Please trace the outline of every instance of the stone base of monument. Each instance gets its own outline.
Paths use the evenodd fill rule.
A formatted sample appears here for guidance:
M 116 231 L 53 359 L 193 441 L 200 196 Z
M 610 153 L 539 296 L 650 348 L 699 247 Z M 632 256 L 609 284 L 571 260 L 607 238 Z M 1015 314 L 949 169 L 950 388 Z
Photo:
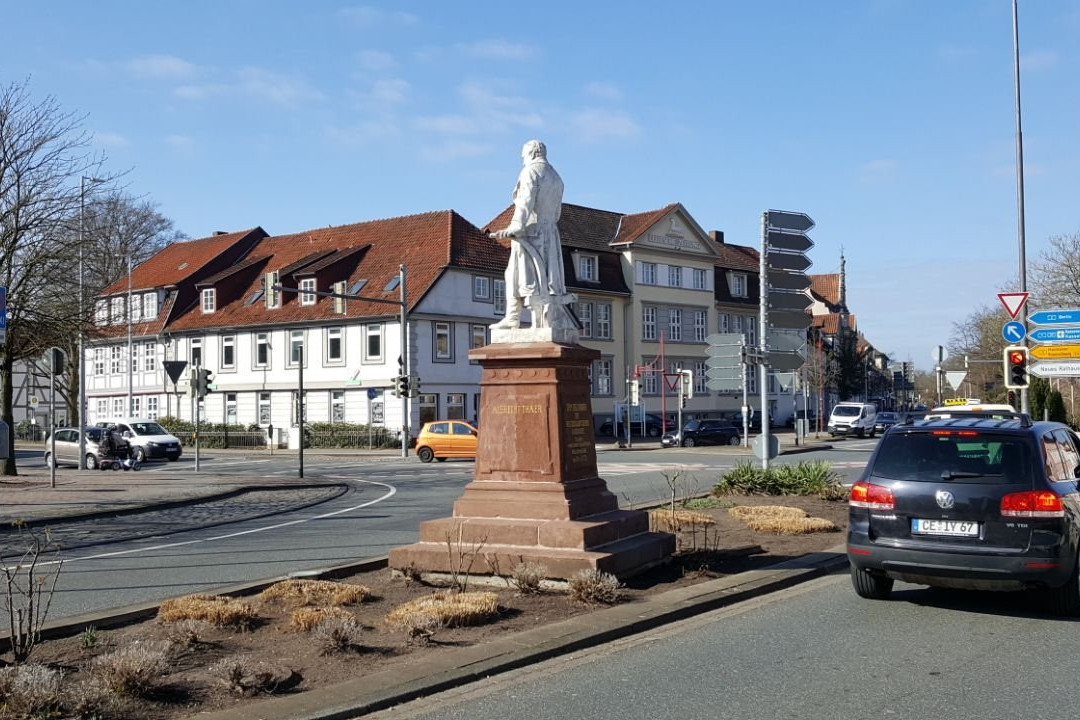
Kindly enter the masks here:
M 391 550 L 389 562 L 391 569 L 424 573 L 460 573 L 510 575 L 518 563 L 529 562 L 545 566 L 547 577 L 566 579 L 581 569 L 597 569 L 624 578 L 664 562 L 674 550 L 674 536 L 649 531 L 647 513 L 618 509 L 617 500 L 597 473 L 587 368 L 600 353 L 577 345 L 535 342 L 494 344 L 470 351 L 470 359 L 479 360 L 483 367 L 479 441 L 474 479 L 455 503 L 452 517 L 421 523 L 419 543 Z

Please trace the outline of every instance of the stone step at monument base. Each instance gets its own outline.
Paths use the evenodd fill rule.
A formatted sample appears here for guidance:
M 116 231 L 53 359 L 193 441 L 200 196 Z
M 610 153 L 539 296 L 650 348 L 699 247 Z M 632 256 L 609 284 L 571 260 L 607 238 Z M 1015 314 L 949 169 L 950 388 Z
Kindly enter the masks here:
M 490 545 L 504 545 L 582 550 L 594 548 L 650 531 L 648 514 L 638 511 L 616 510 L 579 520 L 559 520 L 473 517 L 452 517 L 422 522 L 420 529 L 420 542 L 446 545 L 448 537 L 453 545 L 471 546 L 481 542 Z
M 545 567 L 547 579 L 568 579 L 580 570 L 593 569 L 612 574 L 621 579 L 633 576 L 667 561 L 674 551 L 675 537 L 665 533 L 645 532 L 588 550 L 521 545 L 485 544 L 479 548 L 463 542 L 459 550 L 464 553 L 463 561 L 456 558 L 459 547 L 451 543 L 449 550 L 444 537 L 442 542 L 421 542 L 391 550 L 389 564 L 393 570 L 405 570 L 411 566 L 426 573 L 460 573 L 469 566 L 470 554 L 475 554 L 469 573 L 476 576 L 489 575 L 509 576 L 519 563 L 533 563 Z
M 490 481 L 476 480 L 466 486 L 461 497 L 454 502 L 454 516 L 460 518 L 481 518 L 488 517 L 557 520 L 577 520 L 617 510 L 619 500 L 607 489 L 605 481 L 597 476 L 563 483 L 516 481 Z

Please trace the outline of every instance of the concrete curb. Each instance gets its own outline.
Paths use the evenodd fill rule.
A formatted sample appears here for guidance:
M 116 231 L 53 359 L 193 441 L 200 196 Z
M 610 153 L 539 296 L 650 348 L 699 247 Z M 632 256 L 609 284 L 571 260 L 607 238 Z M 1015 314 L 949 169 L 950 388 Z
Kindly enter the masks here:
M 775 591 L 779 591 L 841 569 L 848 565 L 841 545 L 829 551 L 809 554 L 765 568 L 665 592 L 642 602 L 608 608 L 485 643 L 446 652 L 437 659 L 367 675 L 313 692 L 276 698 L 224 711 L 198 714 L 199 720 L 247 720 L 255 716 L 263 720 L 345 720 L 447 690 L 494 675 L 622 638 Z

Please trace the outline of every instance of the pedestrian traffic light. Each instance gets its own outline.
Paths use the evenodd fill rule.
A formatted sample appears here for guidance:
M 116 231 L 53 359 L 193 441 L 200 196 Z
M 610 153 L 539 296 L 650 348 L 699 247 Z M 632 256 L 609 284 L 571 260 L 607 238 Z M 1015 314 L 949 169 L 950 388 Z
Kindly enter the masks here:
M 1014 390 L 1009 390 L 1007 394 L 1007 400 L 1008 404 L 1016 408 L 1016 394 Z
M 211 385 L 212 373 L 208 369 L 202 368 L 196 369 L 196 396 L 200 399 L 205 398 L 212 390 Z
M 1004 349 L 1004 364 L 1005 386 L 1010 389 L 1026 389 L 1029 385 L 1028 366 L 1029 352 L 1028 348 L 1024 346 L 1009 346 Z
M 394 378 L 394 382 L 393 395 L 396 397 L 409 397 L 409 377 L 406 375 L 399 375 Z

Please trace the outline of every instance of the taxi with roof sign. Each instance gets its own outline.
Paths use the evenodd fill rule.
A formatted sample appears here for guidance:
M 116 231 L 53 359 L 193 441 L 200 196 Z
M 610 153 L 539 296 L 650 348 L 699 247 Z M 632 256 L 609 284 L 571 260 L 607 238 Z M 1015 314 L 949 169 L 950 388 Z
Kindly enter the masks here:
M 896 580 L 928 586 L 1005 591 L 1033 589 L 1039 591 L 1055 614 L 1080 617 L 1080 579 L 1078 575 L 1080 544 L 1080 447 L 1076 436 L 1061 422 L 1034 422 L 1026 415 L 1008 419 L 957 416 L 894 426 L 881 440 L 863 473 L 850 492 L 847 548 L 853 586 L 859 596 L 871 599 L 888 599 Z
M 1020 418 L 1020 415 L 1013 406 L 1001 403 L 983 403 L 979 398 L 950 398 L 944 400 L 942 405 L 927 412 L 924 419 L 946 419 L 954 417 L 980 417 L 992 419 Z

